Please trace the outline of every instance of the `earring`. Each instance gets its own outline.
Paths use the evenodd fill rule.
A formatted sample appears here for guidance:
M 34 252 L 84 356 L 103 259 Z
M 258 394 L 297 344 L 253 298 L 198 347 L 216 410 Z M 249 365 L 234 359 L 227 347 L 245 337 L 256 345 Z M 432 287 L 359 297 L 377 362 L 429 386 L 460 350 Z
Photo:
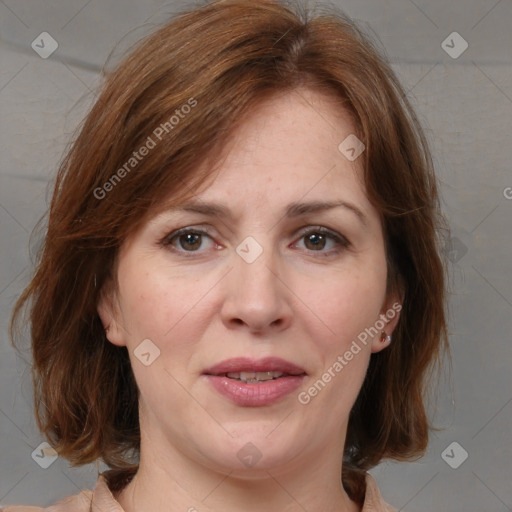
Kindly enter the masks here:
M 387 334 L 386 333 L 385 331 L 381 331 L 381 334 L 379 340 L 382 343 L 387 342 L 385 343 L 390 343 L 392 338 L 392 336 Z

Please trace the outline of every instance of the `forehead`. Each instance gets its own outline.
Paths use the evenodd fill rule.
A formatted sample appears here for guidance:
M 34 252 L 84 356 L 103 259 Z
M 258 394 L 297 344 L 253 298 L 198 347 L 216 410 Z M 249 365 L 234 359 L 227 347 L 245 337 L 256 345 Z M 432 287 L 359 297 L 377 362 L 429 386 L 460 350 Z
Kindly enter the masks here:
M 340 100 L 308 89 L 299 89 L 276 95 L 256 105 L 239 125 L 223 152 L 223 157 L 211 171 L 212 178 L 194 194 L 206 201 L 225 201 L 255 206 L 273 202 L 290 202 L 306 195 L 309 200 L 339 199 L 340 194 L 348 195 L 368 206 L 362 175 L 363 155 L 351 162 L 338 148 L 343 140 L 354 134 L 355 128 L 350 116 L 342 107 Z
M 236 165 L 274 162 L 277 167 L 283 161 L 288 167 L 291 163 L 298 168 L 313 163 L 327 168 L 338 160 L 340 155 L 338 145 L 348 135 L 354 133 L 355 129 L 349 114 L 343 109 L 339 100 L 308 89 L 298 89 L 277 94 L 253 106 L 234 132 L 232 139 L 228 144 L 229 152 L 228 162 Z
M 243 228 L 272 229 L 286 219 L 294 221 L 307 218 L 313 222 L 326 212 L 331 220 L 338 219 L 366 232 L 379 236 L 382 230 L 381 215 L 368 199 L 363 179 L 363 155 L 351 162 L 338 148 L 341 142 L 354 132 L 354 126 L 349 115 L 335 99 L 309 90 L 299 90 L 276 95 L 255 105 L 234 130 L 217 159 L 205 159 L 195 170 L 209 177 L 198 185 L 184 181 L 182 189 L 171 194 L 150 212 L 137 231 L 171 222 L 193 223 L 208 219 Z

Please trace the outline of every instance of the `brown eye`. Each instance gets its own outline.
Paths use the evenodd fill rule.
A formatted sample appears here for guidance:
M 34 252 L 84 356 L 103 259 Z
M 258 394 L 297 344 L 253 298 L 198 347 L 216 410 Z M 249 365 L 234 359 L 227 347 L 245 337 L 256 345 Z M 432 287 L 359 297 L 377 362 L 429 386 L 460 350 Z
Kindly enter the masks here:
M 304 240 L 304 246 L 307 251 L 316 252 L 321 256 L 328 256 L 341 251 L 347 248 L 352 244 L 343 236 L 326 228 L 320 226 L 315 228 L 311 228 L 301 233 L 301 240 Z
M 185 228 L 184 229 L 178 230 L 169 235 L 161 242 L 163 246 L 168 247 L 177 252 L 200 252 L 201 247 L 204 246 L 205 239 L 212 240 L 208 233 L 202 230 L 196 230 Z
M 305 244 L 308 249 L 315 250 L 323 249 L 326 244 L 326 235 L 319 233 L 311 233 L 304 236 L 306 242 Z
M 195 250 L 199 248 L 201 244 L 201 234 L 195 233 L 189 233 L 187 234 L 179 235 L 177 239 L 181 248 L 187 250 Z

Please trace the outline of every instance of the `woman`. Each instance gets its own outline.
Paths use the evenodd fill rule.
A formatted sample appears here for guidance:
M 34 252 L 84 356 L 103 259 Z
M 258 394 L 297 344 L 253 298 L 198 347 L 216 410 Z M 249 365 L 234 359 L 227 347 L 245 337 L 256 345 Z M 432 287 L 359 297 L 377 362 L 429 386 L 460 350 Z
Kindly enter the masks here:
M 51 207 L 45 244 L 33 280 L 15 307 L 12 329 L 29 299 L 38 426 L 61 457 L 76 465 L 102 460 L 112 469 L 99 476 L 96 488 L 61 501 L 52 511 L 114 510 L 120 512 L 179 510 L 277 510 L 390 511 L 368 471 L 386 457 L 402 461 L 421 456 L 428 443 L 428 423 L 423 402 L 429 372 L 447 347 L 444 276 L 437 234 L 445 228 L 429 151 L 420 126 L 396 78 L 381 55 L 351 21 L 338 13 L 310 18 L 272 1 L 219 1 L 181 15 L 143 41 L 107 78 L 102 91 L 59 171 Z

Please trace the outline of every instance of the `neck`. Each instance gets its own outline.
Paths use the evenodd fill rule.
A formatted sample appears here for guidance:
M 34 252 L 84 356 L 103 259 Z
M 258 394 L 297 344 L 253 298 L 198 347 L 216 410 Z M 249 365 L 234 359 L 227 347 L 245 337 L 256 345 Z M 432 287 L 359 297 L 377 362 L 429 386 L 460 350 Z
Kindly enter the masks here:
M 169 448 L 152 453 L 152 447 L 163 446 L 153 442 L 149 443 L 142 437 L 139 470 L 130 483 L 115 497 L 125 512 L 137 512 L 148 510 L 155 512 L 187 511 L 192 512 L 240 512 L 262 512 L 260 510 L 286 512 L 303 512 L 307 510 L 318 510 L 333 512 L 360 512 L 360 507 L 349 498 L 341 483 L 341 454 L 332 455 L 334 451 L 327 448 L 325 453 L 316 453 L 315 457 L 304 456 L 283 466 L 277 465 L 247 472 L 223 471 L 219 468 L 210 468 L 187 457 L 179 451 Z

